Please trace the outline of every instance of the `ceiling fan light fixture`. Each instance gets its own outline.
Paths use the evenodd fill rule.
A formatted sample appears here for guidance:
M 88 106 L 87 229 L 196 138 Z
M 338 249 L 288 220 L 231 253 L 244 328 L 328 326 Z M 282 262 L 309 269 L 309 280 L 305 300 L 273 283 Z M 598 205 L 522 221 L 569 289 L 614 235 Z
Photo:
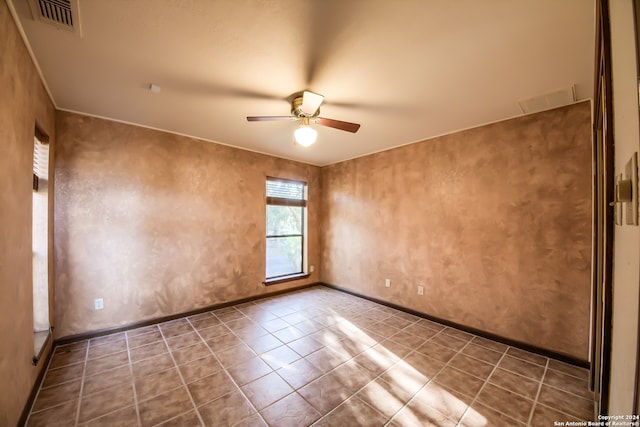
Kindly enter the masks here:
M 300 145 L 307 147 L 315 143 L 317 136 L 317 131 L 309 126 L 307 125 L 301 125 L 294 133 L 295 141 Z
M 317 131 L 309 126 L 309 119 L 306 117 L 302 117 L 301 125 L 294 131 L 294 136 L 296 143 L 305 147 L 308 147 L 315 143 L 317 136 Z

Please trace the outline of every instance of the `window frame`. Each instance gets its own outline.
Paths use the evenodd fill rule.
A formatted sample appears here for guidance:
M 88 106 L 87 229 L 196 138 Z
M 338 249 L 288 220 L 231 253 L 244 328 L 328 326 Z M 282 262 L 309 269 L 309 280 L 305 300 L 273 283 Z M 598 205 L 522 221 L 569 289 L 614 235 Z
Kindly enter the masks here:
M 265 279 L 263 284 L 269 285 L 307 278 L 309 277 L 308 270 L 307 254 L 308 216 L 307 206 L 308 202 L 308 185 L 306 181 L 266 176 L 265 183 L 265 224 L 268 219 L 268 206 L 280 206 L 301 207 L 301 219 L 302 221 L 300 234 L 273 235 L 269 235 L 267 230 L 265 230 Z M 269 239 L 287 237 L 296 237 L 301 236 L 301 264 L 299 272 L 290 273 L 269 277 L 266 276 L 267 268 L 267 253 L 266 245 Z M 267 196 L 267 188 L 269 181 L 288 183 L 294 183 L 303 186 L 303 199 L 294 199 L 283 197 Z

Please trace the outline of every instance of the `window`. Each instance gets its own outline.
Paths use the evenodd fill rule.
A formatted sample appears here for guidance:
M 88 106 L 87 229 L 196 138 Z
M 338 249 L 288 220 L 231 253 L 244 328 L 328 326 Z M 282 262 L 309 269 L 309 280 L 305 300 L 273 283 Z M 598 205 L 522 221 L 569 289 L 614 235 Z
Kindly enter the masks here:
M 290 278 L 305 274 L 306 258 L 306 220 L 307 186 L 304 182 L 267 177 L 266 183 L 266 276 L 267 282 Z
M 49 309 L 49 186 L 49 154 L 48 137 L 36 128 L 34 140 L 33 167 L 32 220 L 32 246 L 33 256 L 32 260 L 33 294 L 34 355 L 34 365 L 38 360 L 50 336 Z

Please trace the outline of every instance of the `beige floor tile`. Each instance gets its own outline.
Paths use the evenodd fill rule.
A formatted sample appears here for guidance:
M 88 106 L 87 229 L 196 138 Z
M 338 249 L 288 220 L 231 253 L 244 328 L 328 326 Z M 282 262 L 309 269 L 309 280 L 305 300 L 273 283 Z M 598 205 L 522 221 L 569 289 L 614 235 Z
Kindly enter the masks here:
M 40 411 L 70 401 L 79 399 L 82 382 L 81 379 L 77 379 L 45 389 L 40 390 L 32 409 L 34 411 Z
M 79 413 L 81 426 L 139 425 L 190 426 L 208 425 L 246 427 L 303 425 L 361 425 L 418 426 L 471 427 L 526 425 L 531 416 L 531 426 L 546 425 L 558 420 L 589 420 L 593 418 L 593 400 L 587 386 L 587 370 L 468 333 L 324 287 L 315 287 L 243 304 L 79 342 L 56 347 L 27 425 L 75 425 Z
M 543 426 L 547 425 L 552 426 L 554 422 L 571 421 L 578 422 L 576 421 L 587 421 L 592 420 L 593 416 L 592 415 L 583 420 L 580 419 L 560 411 L 539 403 L 536 405 L 531 422 L 531 426 Z
M 132 364 L 133 373 L 135 378 L 138 378 L 153 374 L 163 370 L 169 369 L 175 365 L 168 352 L 166 352 L 154 357 L 142 360 L 142 361 Z
M 161 324 L 160 328 L 165 339 L 169 340 L 168 339 L 191 332 L 194 330 L 192 326 L 188 322 L 184 321 L 179 323 L 173 322 L 174 323 Z
M 491 384 L 487 384 L 477 398 L 478 403 L 482 403 L 484 405 L 500 412 L 520 422 L 527 423 L 533 405 L 533 401 L 509 391 L 502 389 Z
M 199 342 L 195 344 L 187 347 L 184 347 L 180 349 L 172 352 L 172 355 L 178 365 L 182 365 L 201 358 L 212 355 L 211 351 L 204 342 Z
M 592 400 L 586 399 L 549 386 L 543 383 L 538 399 L 538 403 L 545 405 L 583 420 L 591 420 L 593 417 L 593 410 L 594 404 Z
M 56 351 L 52 357 L 49 367 L 49 369 L 53 369 L 68 365 L 77 363 L 84 362 L 87 352 L 86 348 L 82 349 L 72 349 L 68 348 L 70 349 L 60 351 Z
M 543 366 L 525 361 L 522 359 L 517 358 L 507 355 L 501 361 L 498 366 L 503 369 L 507 370 L 520 375 L 528 377 L 534 380 L 540 380 L 544 373 L 545 368 Z
M 148 400 L 138 403 L 141 422 L 143 427 L 152 426 L 175 417 L 188 411 L 194 408 L 185 388 L 181 386 L 168 392 L 162 394 Z
M 197 319 L 190 320 L 191 326 L 197 330 L 201 330 L 213 326 L 218 325 L 222 322 L 218 318 L 208 313 L 207 313 L 206 317 L 202 317 Z
M 127 342 L 123 339 L 115 341 L 106 343 L 102 345 L 92 345 L 89 347 L 88 358 L 93 359 L 105 356 L 111 354 L 121 352 L 127 350 Z
M 104 415 L 114 411 L 135 404 L 132 386 L 128 382 L 124 384 L 113 386 L 96 393 L 86 396 L 82 398 L 79 416 L 79 422 L 84 422 Z
M 197 406 L 200 406 L 208 402 L 218 398 L 237 389 L 236 385 L 232 381 L 226 372 L 220 370 L 219 372 L 189 384 L 188 387 L 190 393 Z
M 213 374 L 221 370 L 222 367 L 218 361 L 210 354 L 204 357 L 179 366 L 180 371 L 186 383 L 190 383 Z
M 491 374 L 495 367 L 495 365 L 487 363 L 460 353 L 453 358 L 450 362 L 450 366 L 457 368 L 475 376 L 480 378 L 485 379 Z
M 414 409 L 416 413 L 427 413 L 431 410 L 434 410 L 441 414 L 443 414 L 446 418 L 457 422 L 462 417 L 469 406 L 472 402 L 473 398 L 463 396 L 442 386 L 435 382 L 431 382 L 424 388 L 417 393 L 409 405 L 409 407 Z
M 44 377 L 42 387 L 44 388 L 48 387 L 82 377 L 84 371 L 85 363 L 81 362 L 56 369 L 52 369 L 48 370 Z
M 356 396 L 389 418 L 390 418 L 406 404 L 412 396 L 410 393 L 400 387 L 396 384 L 389 383 L 380 378 L 371 382 L 356 394 Z
M 166 339 L 169 349 L 174 352 L 180 349 L 194 345 L 202 342 L 200 336 L 195 332 L 189 332 L 184 334 L 169 338 Z
M 500 387 L 523 396 L 532 400 L 534 400 L 538 392 L 540 385 L 539 381 L 536 381 L 530 378 L 526 377 L 498 368 L 493 373 L 489 379 L 489 382 Z
M 234 365 L 255 357 L 256 353 L 249 347 L 246 344 L 242 343 L 238 345 L 221 351 L 216 351 L 216 355 L 222 364 L 225 368 L 229 368 Z
M 137 399 L 140 401 L 146 400 L 182 385 L 182 382 L 176 368 L 172 367 L 170 369 L 137 379 L 136 379 L 135 383 Z
M 132 379 L 131 370 L 130 366 L 127 364 L 119 367 L 104 371 L 102 371 L 92 376 L 85 377 L 82 390 L 84 396 L 92 394 L 117 385 L 130 383 Z
M 114 426 L 123 427 L 138 427 L 138 419 L 135 406 L 132 405 L 115 411 L 108 414 L 79 425 L 82 427 L 110 427 Z
M 267 333 L 266 335 L 255 337 L 244 338 L 245 343 L 250 347 L 258 354 L 266 352 L 281 346 L 284 344 L 279 340 L 272 335 Z
M 544 383 L 556 388 L 566 391 L 587 399 L 593 399 L 593 393 L 589 389 L 588 379 L 581 379 L 561 372 L 547 369 L 542 383 Z
M 241 386 L 255 380 L 272 372 L 273 371 L 261 358 L 256 356 L 248 360 L 233 366 L 228 371 L 237 384 Z
M 431 341 L 428 341 L 416 349 L 417 351 L 446 363 L 452 359 L 456 355 L 456 351 L 450 348 L 441 345 Z
M 169 352 L 163 340 L 142 346 L 135 348 L 129 350 L 130 354 L 131 360 L 134 363 L 138 362 L 142 360 L 157 356 Z
M 473 343 L 469 343 L 461 352 L 466 355 L 483 361 L 492 364 L 498 363 L 501 358 L 503 353 L 498 352 L 479 345 Z
M 112 334 L 95 338 L 89 340 L 89 347 L 110 344 L 118 342 L 125 342 L 125 332 L 120 333 Z
M 546 357 L 516 348 L 510 347 L 507 351 L 507 355 L 521 359 L 526 361 L 532 363 L 542 366 L 546 366 L 547 361 L 548 359 Z
M 128 338 L 128 342 L 129 348 L 134 348 L 157 342 L 163 339 L 162 335 L 158 329 L 154 329 L 148 333 L 131 337 Z
M 287 346 L 283 345 L 267 352 L 261 354 L 260 356 L 273 370 L 278 369 L 297 360 L 301 358 L 301 356 Z
M 266 421 L 271 425 L 281 427 L 291 427 L 308 426 L 320 418 L 320 414 L 297 393 L 292 393 L 263 410 L 262 414 Z
M 27 424 L 28 427 L 44 427 L 54 425 L 62 426 L 75 425 L 77 414 L 77 410 L 79 401 L 77 399 L 42 411 L 32 413 L 29 418 Z
M 332 412 L 319 421 L 315 426 L 322 427 L 347 426 L 383 426 L 386 422 L 388 418 L 379 412 L 369 406 L 361 400 L 356 397 L 352 397 Z
M 288 343 L 288 346 L 301 356 L 306 356 L 324 347 L 324 344 L 317 341 L 313 338 L 309 336 L 304 337 Z
M 283 379 L 274 372 L 273 372 L 254 381 L 242 387 L 243 392 L 258 410 L 261 410 L 294 391 Z
M 159 425 L 163 427 L 201 427 L 201 422 L 199 417 L 195 410 L 193 410 L 183 414 L 179 415 L 166 421 Z
M 277 372 L 287 383 L 295 389 L 302 387 L 322 375 L 322 372 L 311 363 L 305 359 L 300 359 L 289 364 L 282 366 Z
M 475 336 L 471 342 L 474 344 L 480 345 L 486 348 L 503 353 L 508 349 L 508 346 L 504 344 L 491 340 L 481 337 Z
M 473 376 L 468 373 L 449 366 L 444 368 L 435 376 L 434 381 L 437 383 L 471 398 L 475 397 L 478 392 L 484 384 L 484 380 Z
M 449 419 L 444 415 L 436 411 L 429 408 L 424 409 L 417 407 L 405 407 L 395 416 L 389 426 L 392 427 L 455 427 L 457 423 Z
M 318 411 L 322 416 L 333 409 L 349 397 L 352 394 L 342 387 L 334 375 L 328 374 L 315 380 L 298 390 L 298 393 Z
M 552 369 L 563 373 L 568 374 L 581 379 L 589 379 L 589 370 L 587 369 L 565 363 L 551 359 L 549 361 L 548 369 Z
M 526 423 L 517 421 L 500 412 L 479 403 L 475 403 L 467 412 L 460 423 L 460 427 L 484 427 L 488 426 L 497 427 L 510 427 L 525 426 Z M 542 426 L 545 424 L 534 424 L 534 426 Z
M 452 336 L 445 334 L 444 331 L 436 335 L 429 340 L 430 342 L 444 346 L 449 348 L 457 352 L 463 348 L 467 343 L 467 341 L 461 340 Z

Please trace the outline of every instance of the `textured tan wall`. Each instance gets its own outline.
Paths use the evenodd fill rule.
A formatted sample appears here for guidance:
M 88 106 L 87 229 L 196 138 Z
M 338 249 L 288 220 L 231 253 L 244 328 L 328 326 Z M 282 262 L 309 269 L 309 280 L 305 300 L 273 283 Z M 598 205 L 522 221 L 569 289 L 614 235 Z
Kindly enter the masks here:
M 55 250 L 56 260 L 56 338 L 128 324 L 319 281 L 318 199 L 320 188 L 320 170 L 316 167 L 149 129 L 58 111 L 57 122 Z M 309 188 L 309 262 L 317 267 L 309 279 L 266 287 L 261 283 L 265 277 L 265 179 L 267 175 L 308 181 Z M 100 297 L 104 298 L 104 310 L 94 311 L 93 300 Z
M 16 425 L 43 363 L 35 367 L 31 363 L 33 356 L 32 246 L 32 232 L 31 228 L 33 140 L 36 121 L 51 136 L 52 154 L 54 142 L 54 109 L 42 85 L 5 2 L 0 2 L 0 344 L 0 426 Z
M 502 122 L 433 139 L 323 168 L 322 281 L 411 308 L 434 316 L 582 359 L 588 359 L 590 288 L 591 205 L 590 104 L 586 103 Z M 425 285 L 425 296 L 417 297 L 417 285 Z M 384 288 L 384 278 L 392 279 L 391 288 Z

